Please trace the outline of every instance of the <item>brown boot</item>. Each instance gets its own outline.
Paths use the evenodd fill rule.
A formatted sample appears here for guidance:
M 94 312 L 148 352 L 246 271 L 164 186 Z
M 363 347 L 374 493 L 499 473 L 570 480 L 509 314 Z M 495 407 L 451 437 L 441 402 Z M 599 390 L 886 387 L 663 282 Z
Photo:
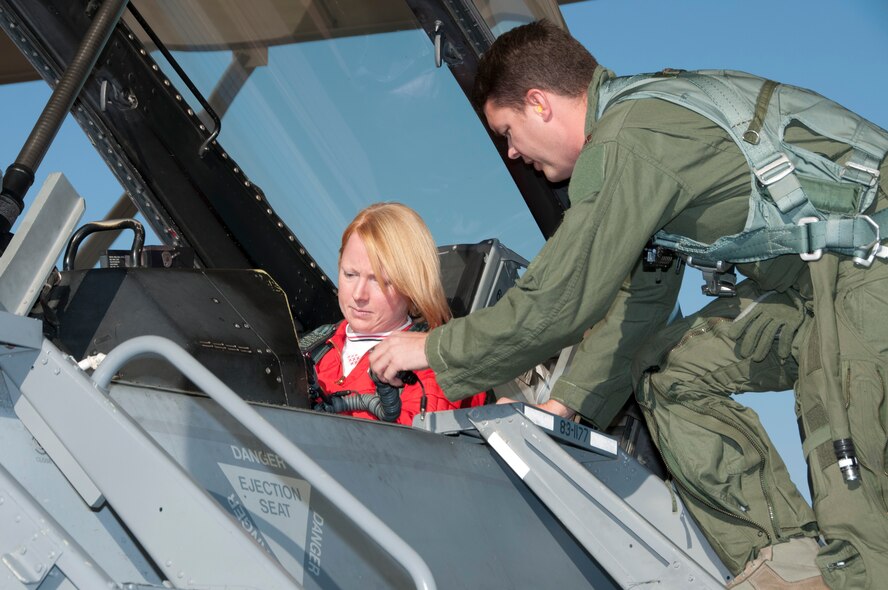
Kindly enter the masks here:
M 730 582 L 726 587 L 735 590 L 780 590 L 784 589 L 803 590 L 828 590 L 828 589 L 814 560 L 820 548 L 814 539 L 805 537 L 797 537 L 785 542 L 763 548 L 755 559 L 747 563 L 745 569 Z

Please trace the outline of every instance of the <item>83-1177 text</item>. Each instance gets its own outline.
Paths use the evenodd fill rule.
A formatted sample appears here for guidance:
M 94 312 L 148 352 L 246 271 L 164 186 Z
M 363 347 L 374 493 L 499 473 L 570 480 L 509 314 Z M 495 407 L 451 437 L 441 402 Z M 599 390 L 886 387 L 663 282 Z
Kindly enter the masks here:
M 588 444 L 589 440 L 589 429 L 586 427 L 574 422 L 566 420 L 561 420 L 559 426 L 559 433 L 564 436 L 579 442 Z

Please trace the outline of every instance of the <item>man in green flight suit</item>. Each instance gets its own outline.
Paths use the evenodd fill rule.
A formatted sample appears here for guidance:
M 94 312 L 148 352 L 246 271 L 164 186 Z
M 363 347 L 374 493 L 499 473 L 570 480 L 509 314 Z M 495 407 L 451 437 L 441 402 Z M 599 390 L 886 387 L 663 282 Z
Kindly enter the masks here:
M 736 285 L 736 296 L 716 299 L 696 314 L 666 326 L 680 287 L 681 273 L 646 270 L 641 255 L 652 236 L 664 232 L 708 244 L 743 232 L 751 215 L 750 163 L 734 137 L 712 119 L 673 101 L 649 97 L 609 102 L 599 101 L 615 77 L 563 30 L 544 21 L 519 27 L 501 36 L 483 57 L 476 77 L 475 96 L 492 130 L 507 139 L 510 158 L 521 158 L 554 182 L 569 178 L 570 210 L 518 283 L 495 305 L 426 333 L 399 333 L 376 346 L 370 357 L 374 372 L 397 384 L 396 371 L 432 367 L 448 399 L 457 400 L 512 378 L 569 345 L 579 343 L 575 358 L 542 408 L 569 418 L 578 413 L 599 427 L 606 428 L 634 389 L 659 450 L 684 500 L 740 588 L 875 588 L 888 578 L 888 316 L 880 306 L 888 302 L 888 266 L 878 230 L 864 265 L 843 254 L 780 255 L 738 266 L 747 279 Z M 802 498 L 754 412 L 730 399 L 737 392 L 782 390 L 794 387 L 813 488 L 814 512 Z M 781 140 L 828 160 L 850 176 L 859 169 L 869 173 L 872 202 L 861 204 L 860 215 L 882 211 L 888 203 L 884 151 L 870 168 L 849 162 L 856 150 L 797 121 L 787 124 Z M 832 212 L 849 208 L 824 182 L 805 182 L 806 192 Z M 834 453 L 833 438 L 841 423 L 857 446 L 846 456 Z M 865 121 L 879 139 L 886 133 Z

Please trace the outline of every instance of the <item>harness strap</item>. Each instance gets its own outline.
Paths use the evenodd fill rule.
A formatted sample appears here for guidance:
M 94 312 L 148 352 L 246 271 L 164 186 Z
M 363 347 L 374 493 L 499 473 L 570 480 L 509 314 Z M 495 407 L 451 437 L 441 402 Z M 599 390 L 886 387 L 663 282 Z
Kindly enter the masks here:
M 710 109 L 694 109 L 705 116 L 707 111 L 716 113 L 708 117 L 720 125 L 732 136 L 746 158 L 756 179 L 767 191 L 779 211 L 785 214 L 800 208 L 795 214 L 796 218 L 816 216 L 818 212 L 810 203 L 795 173 L 795 166 L 775 143 L 771 133 L 758 133 L 764 123 L 768 103 L 762 100 L 769 99 L 778 85 L 767 79 L 759 91 L 757 102 L 754 108 L 748 99 L 741 94 L 735 86 L 718 77 L 692 73 L 686 79 L 702 91 L 712 103 Z M 749 119 L 751 110 L 753 114 L 751 126 L 756 123 L 756 118 L 761 117 L 756 134 L 757 139 L 754 143 L 746 141 L 746 131 L 742 131 Z
M 869 266 L 875 257 L 888 257 L 888 247 L 880 246 L 883 236 L 888 238 L 888 212 L 864 215 L 876 198 L 880 163 L 888 149 L 888 137 L 883 130 L 815 93 L 738 72 L 717 71 L 671 72 L 660 74 L 648 74 L 606 80 L 600 87 L 597 120 L 611 104 L 638 98 L 657 98 L 678 104 L 708 118 L 726 131 L 740 148 L 751 170 L 750 197 L 750 214 L 743 232 L 706 244 L 661 230 L 654 237 L 654 244 L 673 249 L 709 267 L 717 262 L 746 263 L 788 254 L 800 254 L 806 260 L 816 260 L 825 249 L 853 257 L 858 264 Z M 843 165 L 783 141 L 783 129 L 794 120 L 822 136 L 846 143 L 851 147 L 850 159 Z M 809 190 L 822 197 L 824 183 L 833 186 L 827 202 L 816 205 Z M 853 205 L 847 211 L 841 207 L 846 201 Z
M 817 458 L 818 464 L 820 469 L 824 469 L 838 462 L 834 449 L 832 441 L 830 427 L 827 425 L 818 429 L 806 438 L 802 446 L 804 458 L 810 462 L 811 455 L 814 454 Z
M 888 209 L 884 209 L 873 214 L 813 221 L 802 217 L 802 224 L 793 226 L 764 227 L 734 235 L 720 238 L 711 244 L 706 244 L 681 236 L 666 234 L 657 234 L 657 243 L 691 256 L 700 261 L 719 261 L 728 260 L 740 264 L 762 259 L 762 253 L 767 252 L 769 257 L 787 254 L 802 254 L 806 260 L 817 260 L 824 249 L 855 257 L 855 262 L 868 266 L 875 257 L 888 258 L 888 248 L 879 244 L 888 237 Z
M 755 145 L 760 142 L 760 133 L 772 94 L 778 83 L 772 80 L 766 80 L 762 86 L 756 101 L 754 116 L 749 126 L 743 135 L 743 139 L 748 143 Z
M 334 347 L 329 343 L 329 339 L 335 332 L 341 322 L 320 326 L 311 332 L 301 337 L 299 343 L 303 354 L 309 356 L 313 363 L 317 364 L 326 353 Z
M 860 477 L 857 458 L 851 434 L 851 429 L 840 374 L 840 360 L 838 330 L 836 316 L 836 298 L 839 261 L 837 255 L 830 254 L 809 265 L 814 293 L 814 309 L 819 335 L 819 352 L 823 375 L 823 388 L 819 393 L 826 416 L 835 457 L 845 482 L 855 481 Z M 819 457 L 823 452 L 821 444 L 818 448 Z

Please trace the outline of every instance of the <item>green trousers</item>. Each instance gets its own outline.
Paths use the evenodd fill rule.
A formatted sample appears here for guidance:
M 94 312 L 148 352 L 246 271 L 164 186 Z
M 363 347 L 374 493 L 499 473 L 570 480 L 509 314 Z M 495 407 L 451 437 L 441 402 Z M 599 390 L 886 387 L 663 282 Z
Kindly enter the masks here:
M 839 265 L 835 305 L 839 341 L 826 344 L 838 348 L 844 400 L 862 473 L 860 481 L 845 484 L 835 458 L 822 396 L 818 317 L 800 311 L 801 326 L 793 337 L 791 358 L 779 358 L 776 339 L 766 357 L 758 362 L 740 356 L 738 343 L 725 333 L 736 317 L 763 294 L 751 280 L 740 283 L 736 298 L 714 300 L 699 312 L 670 325 L 642 350 L 635 361 L 636 394 L 656 443 L 686 505 L 728 568 L 736 574 L 764 547 L 798 535 L 815 536 L 821 533 L 826 542 L 817 561 L 830 588 L 884 588 L 888 577 L 888 379 L 888 262 L 877 260 L 870 269 L 860 269 L 844 258 Z M 754 411 L 730 399 L 734 393 L 791 389 L 795 390 L 796 410 L 804 431 L 803 447 L 809 467 L 814 511 L 799 493 Z

